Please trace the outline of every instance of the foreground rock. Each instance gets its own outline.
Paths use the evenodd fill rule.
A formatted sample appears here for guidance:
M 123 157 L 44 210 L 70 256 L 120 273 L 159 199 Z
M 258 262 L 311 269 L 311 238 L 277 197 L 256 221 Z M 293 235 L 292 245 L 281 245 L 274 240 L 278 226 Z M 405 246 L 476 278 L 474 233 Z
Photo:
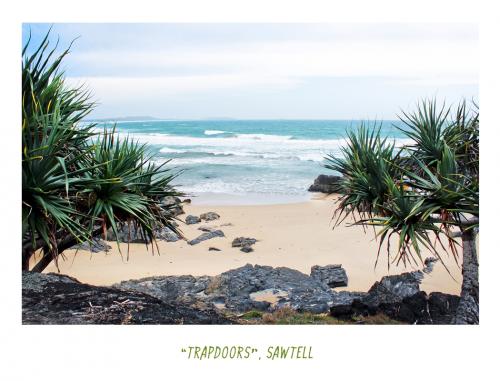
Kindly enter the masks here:
M 232 242 L 232 247 L 239 247 L 242 252 L 252 252 L 253 250 L 252 246 L 257 242 L 257 240 L 253 238 L 241 237 L 237 237 L 239 238 L 235 238 Z
M 316 279 L 332 288 L 341 287 L 346 287 L 348 284 L 348 278 L 346 272 L 341 265 L 334 265 L 320 266 L 316 265 L 311 268 L 311 277 Z
M 22 324 L 228 324 L 233 322 L 222 315 L 211 306 L 194 307 L 181 302 L 167 302 L 150 295 L 138 292 L 121 290 L 116 288 L 93 286 L 81 283 L 71 277 L 55 274 L 46 274 L 23 272 L 22 277 Z
M 163 277 L 155 277 L 122 282 L 114 286 L 121 289 L 139 291 L 152 295 L 166 301 L 188 300 L 192 303 L 203 301 L 230 312 L 239 313 L 254 309 L 269 311 L 284 307 L 290 307 L 298 311 L 307 311 L 315 313 L 327 312 L 332 305 L 336 295 L 328 286 L 311 277 L 296 270 L 283 267 L 277 268 L 248 264 L 240 268 L 228 271 L 214 277 L 205 276 L 201 277 L 177 277 L 173 276 Z
M 350 318 L 357 315 L 370 315 L 382 313 L 394 319 L 414 324 L 450 324 L 452 316 L 454 316 L 458 305 L 459 297 L 440 293 L 431 293 L 429 296 L 418 288 L 424 274 L 420 271 L 415 271 L 398 275 L 386 276 L 374 284 L 367 293 L 360 293 L 344 292 L 342 301 L 339 297 L 329 311 L 333 317 Z
M 319 192 L 329 194 L 334 193 L 338 193 L 338 185 L 342 178 L 341 176 L 319 175 L 314 181 L 314 182 L 308 189 L 309 192 Z
M 202 234 L 196 238 L 187 242 L 190 245 L 194 245 L 198 244 L 203 241 L 218 237 L 223 237 L 225 236 L 222 230 L 214 230 L 212 231 L 206 232 Z

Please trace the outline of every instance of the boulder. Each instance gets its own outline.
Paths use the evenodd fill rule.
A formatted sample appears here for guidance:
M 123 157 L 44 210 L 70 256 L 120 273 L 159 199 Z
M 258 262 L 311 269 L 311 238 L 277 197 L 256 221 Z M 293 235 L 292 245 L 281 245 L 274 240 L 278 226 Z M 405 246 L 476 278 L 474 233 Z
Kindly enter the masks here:
M 220 230 L 215 230 L 210 232 L 206 232 L 202 234 L 196 238 L 187 242 L 190 245 L 195 245 L 206 240 L 218 237 L 225 237 L 224 233 Z
M 319 266 L 317 265 L 311 268 L 310 276 L 327 285 L 332 288 L 339 287 L 344 287 L 348 285 L 348 279 L 347 275 L 345 271 L 341 265 L 336 264 L 336 265 Z
M 208 212 L 200 215 L 200 219 L 205 221 L 209 221 L 216 220 L 220 218 L 220 215 L 214 212 Z
M 338 185 L 342 178 L 341 176 L 326 175 L 322 174 L 317 177 L 312 185 L 308 189 L 309 192 L 318 192 L 330 194 L 333 193 L 338 193 Z
M 429 294 L 428 303 L 428 308 L 431 320 L 433 324 L 450 324 L 455 316 L 458 306 L 460 300 L 460 296 L 446 294 L 439 292 L 433 292 Z
M 214 247 L 209 247 L 209 249 L 207 250 L 212 251 L 221 251 L 221 249 Z
M 185 223 L 189 225 L 190 224 L 196 224 L 201 222 L 201 219 L 197 216 L 192 215 L 188 215 L 185 220 Z
M 234 322 L 223 316 L 214 308 L 210 306 L 197 307 L 177 301 L 173 302 L 167 302 L 153 296 L 131 290 L 124 290 L 116 288 L 95 286 L 82 283 L 73 278 L 58 274 L 45 274 L 29 272 L 22 272 L 22 324 L 29 324 L 175 324 L 226 324 Z
M 182 205 L 182 201 L 177 197 L 171 196 L 167 196 L 162 199 L 161 198 L 160 204 L 165 213 L 166 213 L 174 217 L 184 213 L 184 211 Z
M 253 250 L 252 245 L 254 245 L 257 241 L 257 240 L 253 238 L 241 237 L 237 237 L 239 238 L 235 238 L 232 242 L 232 247 L 239 247 L 242 252 L 246 252 L 246 253 L 254 251 Z

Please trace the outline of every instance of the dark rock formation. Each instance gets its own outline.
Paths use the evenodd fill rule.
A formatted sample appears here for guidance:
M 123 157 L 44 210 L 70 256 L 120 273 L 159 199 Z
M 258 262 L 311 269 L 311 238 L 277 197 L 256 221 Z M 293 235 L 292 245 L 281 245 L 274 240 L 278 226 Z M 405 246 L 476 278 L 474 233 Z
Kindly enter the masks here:
M 312 185 L 308 189 L 309 192 L 318 192 L 330 194 L 333 193 L 338 193 L 338 183 L 342 180 L 342 176 L 323 175 L 323 174 L 317 177 Z
M 209 247 L 209 249 L 207 250 L 212 251 L 221 251 L 221 249 L 214 247 Z
M 205 221 L 209 221 L 216 220 L 220 218 L 220 215 L 214 212 L 208 212 L 200 215 L 200 219 Z
M 203 241 L 214 238 L 219 237 L 225 237 L 224 233 L 220 230 L 213 230 L 215 231 L 206 232 L 202 234 L 196 238 L 187 242 L 190 245 L 194 245 L 198 244 Z
M 310 276 L 327 285 L 332 288 L 339 287 L 344 287 L 348 285 L 348 278 L 346 273 L 342 266 L 343 265 L 335 265 L 319 266 L 317 265 L 312 267 L 311 270 Z
M 271 310 L 287 306 L 300 311 L 308 311 L 316 313 L 327 312 L 336 297 L 334 292 L 326 285 L 298 271 L 287 268 L 276 268 L 248 264 L 235 270 L 230 270 L 214 277 L 158 277 L 122 282 L 115 286 L 124 289 L 130 289 L 150 294 L 163 300 L 177 300 L 181 297 L 192 302 L 196 300 L 211 304 L 232 312 L 244 312 L 252 309 Z
M 437 258 L 433 257 L 429 257 L 425 259 L 424 263 L 424 267 L 422 271 L 427 274 L 431 273 L 433 270 L 434 265 L 438 260 Z
M 235 238 L 232 242 L 232 247 L 240 247 L 240 251 L 248 253 L 253 251 L 252 245 L 253 246 L 257 241 L 257 240 L 253 238 L 241 237 L 237 237 L 239 238 Z
M 115 288 L 93 286 L 81 283 L 70 277 L 57 274 L 44 274 L 28 272 L 22 272 L 22 324 L 227 324 L 233 322 L 224 317 L 211 306 L 196 307 L 179 301 L 173 302 L 167 302 L 153 296 L 131 290 L 122 290 Z
M 196 224 L 201 222 L 201 219 L 197 216 L 192 215 L 188 215 L 185 220 L 185 223 L 189 225 L 190 224 Z
M 373 285 L 367 293 L 356 293 L 346 292 L 341 299 L 340 294 L 330 309 L 331 316 L 343 318 L 350 318 L 356 315 L 368 315 L 382 313 L 393 319 L 414 324 L 450 324 L 458 305 L 459 297 L 440 293 L 433 293 L 429 296 L 418 288 L 424 273 L 418 271 L 384 277 Z
M 74 246 L 70 248 L 72 249 L 79 250 L 92 251 L 90 252 L 95 253 L 103 251 L 107 251 L 111 249 L 111 246 L 107 245 L 105 241 L 99 238 L 93 238 L 90 242 L 86 242 Z

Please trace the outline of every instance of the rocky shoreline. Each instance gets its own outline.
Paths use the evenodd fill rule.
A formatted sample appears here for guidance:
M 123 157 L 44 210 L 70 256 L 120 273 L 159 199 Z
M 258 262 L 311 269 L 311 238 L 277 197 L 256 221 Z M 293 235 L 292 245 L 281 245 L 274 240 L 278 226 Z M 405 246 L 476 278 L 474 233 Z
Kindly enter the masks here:
M 272 312 L 287 309 L 315 314 L 328 314 L 336 318 L 348 321 L 360 316 L 382 314 L 397 321 L 412 324 L 449 324 L 457 308 L 459 297 L 437 292 L 428 295 L 419 289 L 419 285 L 425 274 L 422 270 L 384 277 L 366 292 L 336 291 L 337 286 L 347 284 L 347 275 L 340 265 L 314 266 L 309 276 L 291 268 L 253 265 L 248 264 L 239 268 L 227 271 L 216 276 L 159 276 L 121 282 L 110 287 L 99 287 L 81 283 L 75 279 L 64 275 L 23 272 L 23 303 L 22 318 L 23 324 L 237 324 L 235 316 L 250 311 Z

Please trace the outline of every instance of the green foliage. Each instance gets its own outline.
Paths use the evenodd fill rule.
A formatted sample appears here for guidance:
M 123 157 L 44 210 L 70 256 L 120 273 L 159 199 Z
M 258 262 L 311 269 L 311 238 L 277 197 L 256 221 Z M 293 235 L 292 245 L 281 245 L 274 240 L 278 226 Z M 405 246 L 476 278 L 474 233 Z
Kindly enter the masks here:
M 384 139 L 380 139 L 380 130 L 374 128 L 369 132 L 363 123 L 357 131 L 348 133 L 348 143 L 343 149 L 341 157 L 328 156 L 326 167 L 342 174 L 343 178 L 339 188 L 341 195 L 336 213 L 344 217 L 355 212 L 362 217 L 355 224 L 378 227 L 379 253 L 384 243 L 387 248 L 387 264 L 390 265 L 390 243 L 392 234 L 398 236 L 397 254 L 393 261 L 406 263 L 410 261 L 416 264 L 423 261 L 420 248 L 425 247 L 439 257 L 439 253 L 436 249 L 436 243 L 445 248 L 442 238 L 448 243 L 448 247 L 456 259 L 457 255 L 456 242 L 453 236 L 453 231 L 478 227 L 479 208 L 479 111 L 468 109 L 465 101 L 459 105 L 455 113 L 444 105 L 439 109 L 434 101 L 424 101 L 418 105 L 416 113 L 403 113 L 401 120 L 405 127 L 400 129 L 412 142 L 398 151 Z M 337 219 L 337 224 L 343 220 Z
M 63 59 L 69 52 L 68 48 L 57 56 L 56 47 L 49 50 L 49 32 L 31 55 L 26 55 L 30 42 L 23 48 L 22 87 L 22 169 L 23 261 L 40 248 L 57 260 L 61 241 L 70 236 L 78 242 L 88 241 L 100 231 L 105 235 L 109 225 L 116 232 L 120 224 L 134 223 L 143 235 L 153 242 L 155 229 L 167 227 L 175 231 L 171 215 L 159 204 L 162 197 L 180 195 L 170 184 L 175 175 L 162 165 L 155 164 L 147 146 L 139 144 L 128 137 L 120 137 L 114 129 L 99 134 L 94 132 L 95 124 L 86 124 L 81 121 L 96 106 L 90 99 L 90 93 L 81 87 L 71 88 L 64 83 L 64 74 L 58 70 Z

